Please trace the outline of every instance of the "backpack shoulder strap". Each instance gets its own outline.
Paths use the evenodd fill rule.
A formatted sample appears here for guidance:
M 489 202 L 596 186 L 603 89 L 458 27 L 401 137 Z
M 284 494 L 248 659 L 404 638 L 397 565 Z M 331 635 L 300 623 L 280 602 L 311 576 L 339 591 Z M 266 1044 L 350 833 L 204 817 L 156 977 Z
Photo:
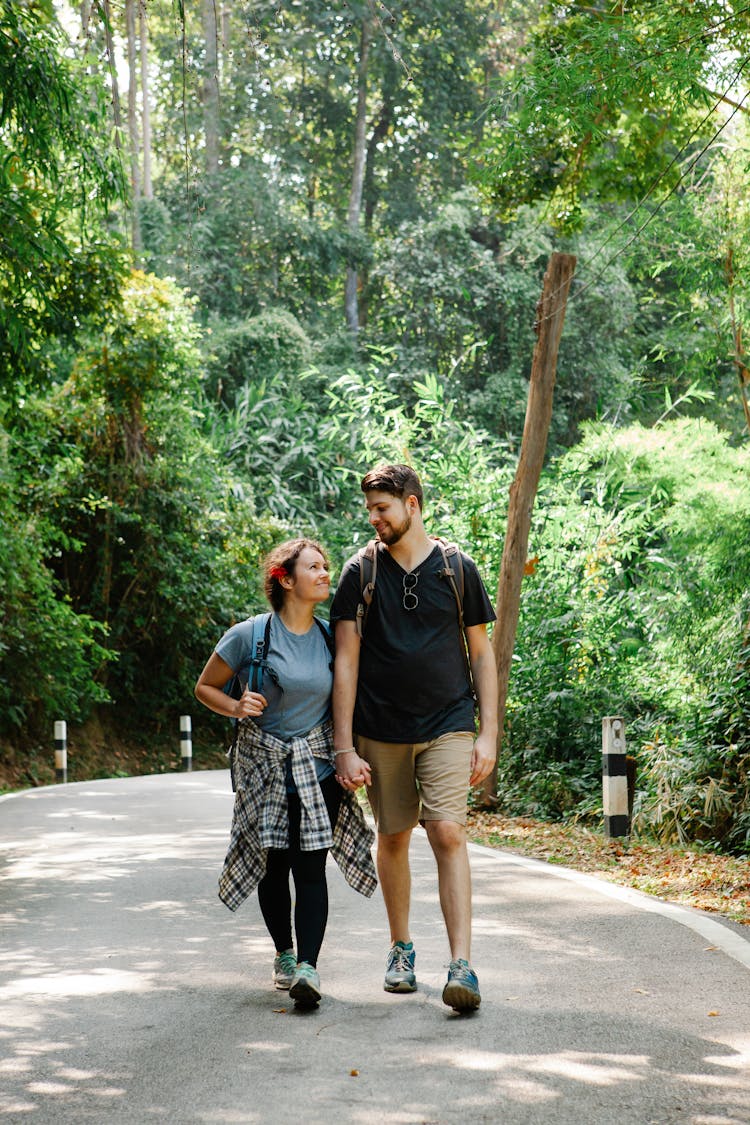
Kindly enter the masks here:
M 360 589 L 361 599 L 356 612 L 356 626 L 359 637 L 363 637 L 370 606 L 374 595 L 377 572 L 378 555 L 379 551 L 378 540 L 372 539 L 362 548 L 357 553 L 360 577 Z
M 468 656 L 463 609 L 464 595 L 464 573 L 463 562 L 460 549 L 458 545 L 443 538 L 435 536 L 436 541 L 441 552 L 443 563 L 443 568 L 439 573 L 440 577 L 447 579 L 450 584 L 456 603 L 458 619 L 460 644 L 469 681 L 472 682 L 471 666 Z
M 460 626 L 463 631 L 464 571 L 463 562 L 458 545 L 443 538 L 435 536 L 436 541 L 440 549 L 443 561 L 443 568 L 440 572 L 440 576 L 446 578 L 450 583 L 456 602 Z
M 260 692 L 262 688 L 263 671 L 270 641 L 271 612 L 256 615 L 253 619 L 250 666 L 248 680 L 248 689 L 253 692 Z
M 246 686 L 253 692 L 261 692 L 265 660 L 270 642 L 271 612 L 266 612 L 247 619 L 252 622 L 251 652 L 249 662 L 235 672 L 230 693 L 236 699 L 241 696 Z M 229 763 L 232 791 L 236 792 L 237 782 L 236 749 L 239 732 L 239 720 L 234 719 L 234 734 L 227 753 Z M 247 684 L 244 683 L 244 673 L 247 673 Z

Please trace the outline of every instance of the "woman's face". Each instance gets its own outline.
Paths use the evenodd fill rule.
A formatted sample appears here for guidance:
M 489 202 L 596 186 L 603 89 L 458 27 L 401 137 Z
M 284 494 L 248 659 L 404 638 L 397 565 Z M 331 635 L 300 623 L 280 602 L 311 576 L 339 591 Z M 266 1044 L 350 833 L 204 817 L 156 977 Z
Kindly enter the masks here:
M 329 597 L 330 579 L 328 565 L 323 557 L 314 547 L 304 547 L 297 559 L 293 577 L 294 583 L 291 589 L 293 596 L 301 600 L 316 603 L 324 601 Z

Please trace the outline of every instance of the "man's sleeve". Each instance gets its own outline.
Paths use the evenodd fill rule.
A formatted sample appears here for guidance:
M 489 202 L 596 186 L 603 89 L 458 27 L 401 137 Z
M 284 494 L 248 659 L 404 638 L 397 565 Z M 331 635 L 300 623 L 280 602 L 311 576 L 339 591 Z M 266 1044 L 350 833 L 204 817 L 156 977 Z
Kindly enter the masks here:
M 361 600 L 359 569 L 358 561 L 356 557 L 345 563 L 330 610 L 330 619 L 333 624 L 340 620 L 356 620 L 357 608 Z
M 496 615 L 488 594 L 474 562 L 470 557 L 462 553 L 462 558 L 464 569 L 464 602 L 463 609 L 465 626 L 469 627 L 480 624 L 487 624 L 496 620 Z

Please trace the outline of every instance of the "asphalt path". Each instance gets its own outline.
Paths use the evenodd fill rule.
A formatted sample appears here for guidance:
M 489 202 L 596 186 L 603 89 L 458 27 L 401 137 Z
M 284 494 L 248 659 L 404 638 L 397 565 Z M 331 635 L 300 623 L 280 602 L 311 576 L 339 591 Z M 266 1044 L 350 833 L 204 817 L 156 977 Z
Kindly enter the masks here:
M 0 1118 L 30 1125 L 88 1122 L 115 1125 L 218 1123 L 397 1125 L 490 1122 L 505 1125 L 748 1125 L 750 1121 L 750 937 L 743 929 L 550 865 L 472 846 L 475 919 L 474 961 L 484 997 L 478 1013 L 459 1017 L 440 1002 L 448 955 L 427 839 L 420 830 L 413 839 L 413 922 L 419 989 L 414 995 L 389 995 L 381 989 L 388 936 L 380 893 L 368 901 L 350 890 L 330 860 L 331 917 L 319 965 L 324 996 L 318 1010 L 300 1013 L 269 984 L 272 953 L 254 895 L 234 916 L 216 898 L 217 876 L 226 850 L 232 798 L 225 770 L 80 783 L 35 790 L 0 799 Z

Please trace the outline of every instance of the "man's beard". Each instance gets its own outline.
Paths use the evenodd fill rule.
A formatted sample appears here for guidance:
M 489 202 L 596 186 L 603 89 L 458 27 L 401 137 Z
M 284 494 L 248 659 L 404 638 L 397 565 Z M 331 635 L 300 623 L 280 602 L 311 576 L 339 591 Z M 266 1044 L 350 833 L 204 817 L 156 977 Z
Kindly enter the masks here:
M 410 516 L 407 516 L 403 523 L 397 527 L 390 527 L 387 531 L 378 533 L 378 537 L 385 545 L 390 546 L 394 545 L 409 531 L 412 521 Z

